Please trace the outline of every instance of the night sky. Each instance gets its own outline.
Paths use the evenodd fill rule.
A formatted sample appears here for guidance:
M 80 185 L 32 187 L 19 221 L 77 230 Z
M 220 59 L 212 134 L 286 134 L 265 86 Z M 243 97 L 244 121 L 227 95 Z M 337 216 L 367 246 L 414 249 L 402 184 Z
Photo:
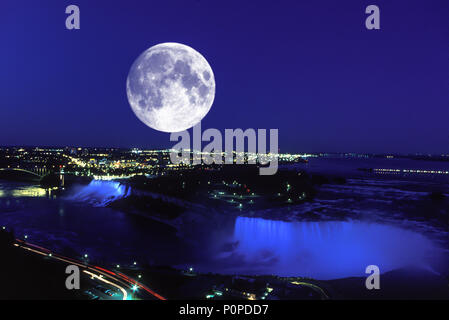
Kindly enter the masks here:
M 214 72 L 217 87 L 214 105 L 202 122 L 202 128 L 278 128 L 280 152 L 348 152 L 449 153 L 449 0 L 327 1 L 318 0 L 298 1 L 155 1 L 55 1 L 43 0 L 39 1 L 1 0 L 0 5 L 0 104 L 0 145 L 36 145 L 57 146 L 172 147 L 168 134 L 155 131 L 138 120 L 128 104 L 125 87 L 127 74 L 132 63 L 147 48 L 162 42 L 179 42 L 193 47 L 208 60 Z M 81 30 L 65 29 L 65 7 L 71 4 L 79 5 L 81 13 Z M 366 30 L 365 25 L 365 7 L 373 3 L 380 7 L 381 30 Z

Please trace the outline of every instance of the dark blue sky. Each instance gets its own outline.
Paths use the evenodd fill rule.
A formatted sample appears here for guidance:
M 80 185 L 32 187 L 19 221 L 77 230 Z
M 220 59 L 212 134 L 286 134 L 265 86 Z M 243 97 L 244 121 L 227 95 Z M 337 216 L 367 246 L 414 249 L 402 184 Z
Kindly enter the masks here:
M 0 145 L 61 145 L 147 147 L 170 147 L 169 134 L 157 132 L 147 127 L 137 119 L 127 102 L 125 84 L 130 66 L 140 53 L 151 46 L 163 42 L 179 42 L 195 48 L 208 60 L 215 73 L 217 89 L 214 105 L 202 123 L 203 128 L 279 128 L 279 144 L 282 151 L 414 152 L 433 153 L 449 153 L 449 0 L 332 1 L 313 0 L 303 1 L 154 1 L 56 1 L 44 0 L 38 1 L 2 0 L 0 4 L 0 104 Z M 365 28 L 365 7 L 370 4 L 379 5 L 381 13 L 381 30 L 371 32 Z M 81 30 L 71 31 L 65 29 L 65 7 L 70 4 L 79 5 L 81 12 Z

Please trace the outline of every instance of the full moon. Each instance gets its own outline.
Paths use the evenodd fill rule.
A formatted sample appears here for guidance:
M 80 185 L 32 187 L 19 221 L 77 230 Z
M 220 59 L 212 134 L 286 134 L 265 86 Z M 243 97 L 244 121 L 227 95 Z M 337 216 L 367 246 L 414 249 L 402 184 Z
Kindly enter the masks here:
M 193 126 L 202 120 L 211 108 L 215 95 L 215 81 L 213 72 L 207 61 L 200 53 L 188 46 L 177 43 L 161 43 L 149 48 L 140 55 L 132 65 L 127 78 L 127 97 L 133 111 L 138 118 L 148 126 L 156 130 L 166 132 L 177 132 L 185 130 Z

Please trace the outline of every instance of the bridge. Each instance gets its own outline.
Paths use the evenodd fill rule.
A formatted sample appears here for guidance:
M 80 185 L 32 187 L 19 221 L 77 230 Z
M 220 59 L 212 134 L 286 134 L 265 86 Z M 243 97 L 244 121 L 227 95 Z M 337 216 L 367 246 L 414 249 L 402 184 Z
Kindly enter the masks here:
M 13 178 L 17 178 L 26 180 L 39 181 L 44 177 L 50 173 L 50 172 L 47 168 L 43 167 L 34 167 L 30 168 L 0 168 L 0 177 Z

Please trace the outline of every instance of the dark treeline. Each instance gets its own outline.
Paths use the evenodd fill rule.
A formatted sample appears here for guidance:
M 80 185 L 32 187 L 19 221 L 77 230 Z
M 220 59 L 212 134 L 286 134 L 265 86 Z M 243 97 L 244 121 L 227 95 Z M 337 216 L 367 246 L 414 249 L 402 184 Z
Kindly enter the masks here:
M 220 168 L 202 166 L 191 170 L 185 170 L 153 178 L 147 178 L 144 176 L 136 176 L 129 180 L 131 185 L 135 188 L 188 200 L 204 199 L 204 195 L 212 192 L 221 191 L 243 196 L 254 194 L 264 197 L 265 200 L 283 202 L 289 200 L 293 203 L 300 201 L 312 200 L 316 192 L 315 186 L 325 183 L 331 182 L 328 178 L 316 175 L 310 175 L 303 171 L 287 170 L 280 170 L 274 175 L 259 175 L 259 168 L 254 165 L 226 165 Z M 334 183 L 345 183 L 344 179 L 335 178 L 331 181 Z

